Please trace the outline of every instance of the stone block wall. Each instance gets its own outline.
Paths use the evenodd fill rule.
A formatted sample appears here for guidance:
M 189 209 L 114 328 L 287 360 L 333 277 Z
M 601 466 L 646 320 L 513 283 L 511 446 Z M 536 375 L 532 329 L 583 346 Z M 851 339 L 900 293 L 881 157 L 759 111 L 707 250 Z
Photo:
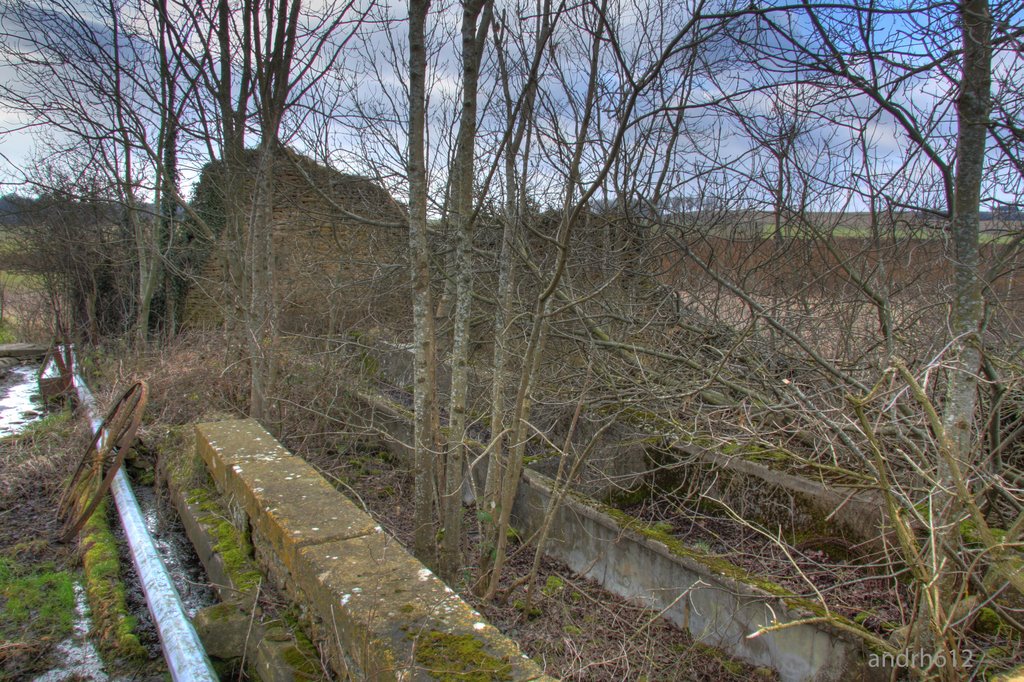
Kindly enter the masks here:
M 511 640 L 507 639 L 378 526 L 371 518 L 336 490 L 302 459 L 293 456 L 254 420 L 239 420 L 197 425 L 197 448 L 219 490 L 233 500 L 231 505 L 243 511 L 257 558 L 271 580 L 299 605 L 314 640 L 327 652 L 331 667 L 341 679 L 376 680 L 486 679 L 493 680 L 550 680 Z
M 282 331 L 312 334 L 336 333 L 353 328 L 365 330 L 387 325 L 399 327 L 408 316 L 405 211 L 387 191 L 367 178 L 339 173 L 285 149 L 274 165 L 273 231 L 275 292 Z M 222 235 L 208 254 L 185 301 L 184 325 L 203 328 L 221 325 L 232 296 L 226 265 L 227 259 L 238 257 L 243 246 Z M 216 185 L 218 167 L 211 163 L 204 171 L 207 211 L 223 220 L 223 189 Z

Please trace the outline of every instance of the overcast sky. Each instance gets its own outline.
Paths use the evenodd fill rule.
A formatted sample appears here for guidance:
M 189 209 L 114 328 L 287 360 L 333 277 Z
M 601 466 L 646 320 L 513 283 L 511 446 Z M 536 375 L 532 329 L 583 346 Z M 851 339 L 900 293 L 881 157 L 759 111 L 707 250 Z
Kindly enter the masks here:
M 299 107 L 288 121 L 294 128 L 288 142 L 299 150 L 328 160 L 348 171 L 377 174 L 394 184 L 391 191 L 401 192 L 404 145 L 405 4 L 379 5 L 357 39 L 352 41 L 333 78 L 300 104 L 327 110 L 332 116 L 318 118 Z M 688 192 L 688 180 L 706 160 L 707 146 L 713 139 L 718 162 L 735 172 L 768 173 L 770 157 L 750 136 L 759 130 L 765 134 L 803 98 L 812 102 L 818 94 L 813 88 L 785 88 L 750 94 L 735 101 L 734 114 L 745 114 L 755 130 L 744 130 L 719 109 L 713 117 L 698 104 L 724 94 L 724 87 L 756 79 L 757 73 L 738 61 L 732 66 L 724 53 L 712 72 L 695 78 L 688 96 L 687 130 L 691 139 L 679 142 L 677 192 Z M 581 14 L 568 12 L 552 42 L 551 55 L 562 57 L 541 69 L 545 90 L 540 106 L 539 135 L 571 134 L 579 113 L 571 102 L 585 90 L 587 43 Z M 434 55 L 431 120 L 432 168 L 442 183 L 452 131 L 456 119 L 459 85 L 456 40 L 459 14 L 454 7 L 437 10 L 432 17 Z M 623 59 L 640 70 L 654 55 L 658 32 L 668 35 L 687 19 L 685 4 L 645 0 L 617 8 L 615 24 Z M 952 86 L 946 74 L 935 69 L 910 79 L 890 93 L 894 102 L 921 119 L 939 152 L 948 156 L 952 138 Z M 873 105 L 864 97 L 841 102 L 824 99 L 810 107 L 800 140 L 801 163 L 807 172 L 837 161 L 828 154 L 846 148 L 858 131 L 845 126 L 839 117 Z M 873 171 L 882 175 L 897 170 L 913 174 L 928 174 L 927 162 L 900 168 L 914 148 L 891 114 L 880 113 L 862 123 L 864 139 L 868 141 Z M 25 130 L 18 115 L 0 109 L 0 180 L 15 181 L 33 160 L 34 135 L 53 131 Z M 906 20 L 883 22 L 877 40 L 908 52 L 901 57 L 912 62 L 940 49 L 926 40 L 924 20 L 914 14 Z M 484 154 L 496 144 L 502 130 L 500 90 L 489 74 L 494 65 L 492 49 L 486 58 L 481 89 L 482 110 L 480 148 Z M 600 139 L 614 129 L 615 92 L 627 78 L 608 52 L 603 58 L 602 85 L 608 89 L 605 118 L 593 129 L 599 134 L 585 152 L 590 163 L 599 164 L 608 144 Z M 557 145 L 544 152 L 544 140 L 538 140 L 536 187 L 539 193 L 545 180 L 557 180 L 560 171 Z M 187 188 L 207 158 L 204 143 L 194 139 L 182 155 L 182 182 Z M 1005 50 L 996 55 L 995 69 L 1014 84 L 1021 57 L 1017 50 Z M 637 168 L 656 165 L 663 150 L 655 148 L 637 158 Z M 373 125 L 353 124 L 356 113 L 372 109 L 380 115 Z M 524 15 L 508 25 L 528 35 L 531 19 Z M 711 61 L 715 56 L 717 42 L 702 46 L 702 58 Z M 827 107 L 836 112 L 836 124 L 816 116 Z M 0 67 L 0 80 L 14 82 L 10 67 Z M 629 140 L 646 130 L 641 123 L 627 131 Z M 1012 198 L 1013 187 L 993 190 L 1003 199 Z M 801 16 L 790 13 L 782 17 L 798 27 Z M 638 112 L 648 105 L 653 112 L 663 103 L 639 103 Z M 499 7 L 515 14 L 516 9 L 506 2 Z M 391 34 L 383 29 L 389 20 L 393 22 Z M 836 22 L 850 18 L 838 12 Z M 867 69 L 866 62 L 852 66 Z

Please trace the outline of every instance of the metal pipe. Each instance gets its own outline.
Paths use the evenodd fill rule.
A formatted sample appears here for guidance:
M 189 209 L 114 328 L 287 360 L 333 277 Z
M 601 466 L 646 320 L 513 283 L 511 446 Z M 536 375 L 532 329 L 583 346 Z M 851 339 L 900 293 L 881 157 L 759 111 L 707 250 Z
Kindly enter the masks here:
M 111 489 L 137 572 L 158 632 L 162 648 L 172 679 L 176 682 L 215 682 L 219 680 L 196 632 L 184 609 L 179 596 L 153 543 L 128 479 L 120 468 L 113 479 Z M 93 395 L 80 375 L 74 373 L 74 384 L 80 404 L 84 406 L 94 433 L 102 424 Z

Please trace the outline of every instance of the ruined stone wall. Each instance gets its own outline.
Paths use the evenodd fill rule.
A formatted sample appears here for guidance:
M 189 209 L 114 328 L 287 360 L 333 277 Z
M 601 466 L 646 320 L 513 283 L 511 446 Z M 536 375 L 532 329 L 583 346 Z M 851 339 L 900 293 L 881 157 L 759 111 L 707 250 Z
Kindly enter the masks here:
M 275 255 L 275 292 L 282 331 L 316 335 L 341 333 L 350 329 L 370 330 L 385 327 L 398 332 L 407 319 L 406 260 L 407 235 L 404 209 L 385 190 L 366 178 L 339 173 L 285 150 L 274 164 L 273 236 Z M 208 253 L 187 296 L 184 320 L 187 327 L 211 328 L 222 324 L 234 298 L 232 286 L 228 283 L 226 260 L 245 247 L 223 235 Z M 203 207 L 217 219 L 217 199 L 222 200 L 223 190 L 215 186 L 206 189 L 215 198 Z M 218 170 L 213 163 L 205 168 L 203 181 L 213 186 Z M 252 188 L 255 177 L 255 157 L 253 153 L 253 173 L 248 184 Z M 376 224 L 370 224 L 359 219 L 366 218 Z

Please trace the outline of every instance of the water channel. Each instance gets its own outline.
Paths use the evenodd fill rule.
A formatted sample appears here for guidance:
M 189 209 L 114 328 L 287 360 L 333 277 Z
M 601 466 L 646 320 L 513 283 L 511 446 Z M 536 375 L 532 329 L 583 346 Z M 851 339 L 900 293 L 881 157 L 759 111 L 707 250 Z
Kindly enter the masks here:
M 162 501 L 152 486 L 134 485 L 135 493 L 149 531 L 181 598 L 187 614 L 191 617 L 200 609 L 215 602 L 215 595 L 208 583 L 205 573 L 174 512 L 166 502 Z M 35 678 L 32 682 L 123 682 L 147 679 L 136 674 L 111 676 L 89 635 L 92 627 L 84 586 L 75 583 L 76 615 L 72 634 L 57 645 L 55 659 L 60 665 Z M 8 368 L 0 378 L 0 438 L 17 434 L 46 415 L 46 408 L 39 393 L 38 380 L 38 365 L 26 364 Z M 138 634 L 153 656 L 159 658 L 159 642 L 129 555 L 125 548 L 121 558 L 129 606 L 139 623 Z M 114 515 L 112 523 L 115 535 L 124 548 L 124 538 Z M 157 674 L 155 679 L 164 679 L 163 674 Z

